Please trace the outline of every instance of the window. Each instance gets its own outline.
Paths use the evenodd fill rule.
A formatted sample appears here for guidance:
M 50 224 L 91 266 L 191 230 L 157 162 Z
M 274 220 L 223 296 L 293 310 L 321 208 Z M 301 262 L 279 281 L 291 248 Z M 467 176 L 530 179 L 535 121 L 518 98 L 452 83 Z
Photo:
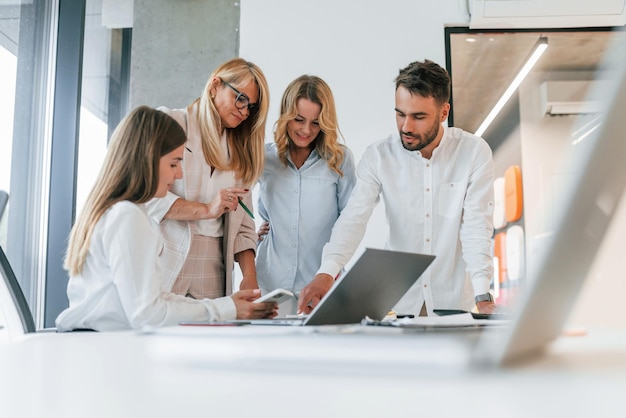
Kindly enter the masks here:
M 62 267 L 68 235 L 75 218 L 76 206 L 82 205 L 100 167 L 110 133 L 127 110 L 130 43 L 130 29 L 115 29 L 104 27 L 101 17 L 102 0 L 76 0 L 60 2 L 56 0 L 6 1 L 0 3 L 0 92 L 0 177 L 0 189 L 9 192 L 9 204 L 0 222 L 0 240 L 29 304 L 38 328 L 54 326 L 54 319 L 67 305 L 66 290 L 67 274 Z
M 50 114 L 52 99 L 51 81 L 53 76 L 55 19 L 56 1 L 34 1 L 29 2 L 11 1 L 0 4 L 0 88 L 3 93 L 0 99 L 0 119 L 0 187 L 9 193 L 9 201 L 0 224 L 0 243 L 5 249 L 32 310 L 36 303 L 38 278 L 43 275 L 42 257 L 45 247 L 45 212 L 48 183 L 46 172 L 51 139 Z

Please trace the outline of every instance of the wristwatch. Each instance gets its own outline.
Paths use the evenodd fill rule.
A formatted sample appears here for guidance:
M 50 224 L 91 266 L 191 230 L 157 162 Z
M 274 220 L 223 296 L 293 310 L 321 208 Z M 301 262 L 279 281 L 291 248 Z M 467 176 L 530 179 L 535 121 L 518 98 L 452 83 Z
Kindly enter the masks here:
M 475 301 L 476 303 L 485 301 L 494 302 L 494 299 L 491 293 L 487 292 L 489 293 L 486 293 L 475 296 Z

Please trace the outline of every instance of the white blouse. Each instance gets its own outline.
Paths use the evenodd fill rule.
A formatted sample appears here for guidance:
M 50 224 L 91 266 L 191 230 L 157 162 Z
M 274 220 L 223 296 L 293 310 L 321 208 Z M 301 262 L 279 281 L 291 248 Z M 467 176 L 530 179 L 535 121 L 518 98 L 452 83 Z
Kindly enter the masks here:
M 187 167 L 183 161 L 185 182 L 187 182 L 186 193 L 184 197 L 188 200 L 206 203 L 210 203 L 215 197 L 221 189 L 232 187 L 236 185 L 235 175 L 234 171 L 224 171 L 216 169 L 211 172 L 212 168 L 207 164 L 205 164 Z M 223 219 L 220 217 L 215 219 L 204 219 L 193 222 L 195 226 L 195 234 L 212 237 L 223 237 Z M 201 143 L 192 140 L 188 140 L 186 146 L 190 148 L 193 152 L 203 157 L 203 153 Z M 223 156 L 228 162 L 229 158 L 229 154 L 226 134 L 225 131 L 221 138 L 220 144 Z M 183 180 L 178 180 L 179 184 Z
M 236 307 L 231 297 L 197 300 L 168 292 L 161 277 L 162 272 L 157 260 L 164 244 L 158 226 L 148 215 L 144 206 L 125 201 L 114 204 L 101 218 L 94 229 L 88 254 L 81 274 L 70 277 L 67 290 L 69 305 L 56 319 L 57 331 L 67 331 L 79 328 L 88 328 L 100 331 L 131 329 L 136 329 L 146 326 L 160 326 L 173 325 L 186 320 L 227 320 L 236 318 Z

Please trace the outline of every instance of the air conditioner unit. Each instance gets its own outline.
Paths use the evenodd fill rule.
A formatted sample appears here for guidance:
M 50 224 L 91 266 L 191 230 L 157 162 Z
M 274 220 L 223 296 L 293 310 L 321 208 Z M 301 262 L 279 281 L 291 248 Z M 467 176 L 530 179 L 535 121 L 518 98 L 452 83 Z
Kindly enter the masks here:
M 626 0 L 596 0 L 592 1 L 582 0 L 470 0 L 470 29 L 506 29 L 529 28 L 607 27 L 622 26 L 626 24 Z
M 588 91 L 592 83 L 596 89 L 601 85 L 609 82 L 601 80 L 594 81 L 590 80 L 575 80 L 573 81 L 546 81 L 540 84 L 540 93 L 542 108 L 547 115 L 559 115 L 576 114 L 599 113 L 602 109 L 603 102 L 591 99 L 588 95 Z

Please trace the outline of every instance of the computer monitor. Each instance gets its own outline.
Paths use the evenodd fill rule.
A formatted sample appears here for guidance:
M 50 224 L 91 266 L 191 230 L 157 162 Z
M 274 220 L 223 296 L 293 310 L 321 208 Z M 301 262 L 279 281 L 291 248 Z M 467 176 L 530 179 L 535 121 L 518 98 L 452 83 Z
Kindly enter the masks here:
M 588 95 L 603 101 L 600 124 L 583 139 L 576 138 L 565 161 L 569 178 L 556 201 L 554 225 L 554 230 L 547 240 L 545 248 L 534 268 L 528 272 L 527 288 L 515 307 L 516 320 L 506 336 L 504 345 L 498 346 L 496 355 L 500 364 L 506 364 L 543 349 L 560 334 L 576 301 L 612 219 L 621 201 L 626 185 L 626 138 L 626 48 L 616 42 L 609 49 L 604 62 L 602 75 L 613 80 L 608 86 L 594 83 Z M 609 61 L 613 67 L 608 69 Z

